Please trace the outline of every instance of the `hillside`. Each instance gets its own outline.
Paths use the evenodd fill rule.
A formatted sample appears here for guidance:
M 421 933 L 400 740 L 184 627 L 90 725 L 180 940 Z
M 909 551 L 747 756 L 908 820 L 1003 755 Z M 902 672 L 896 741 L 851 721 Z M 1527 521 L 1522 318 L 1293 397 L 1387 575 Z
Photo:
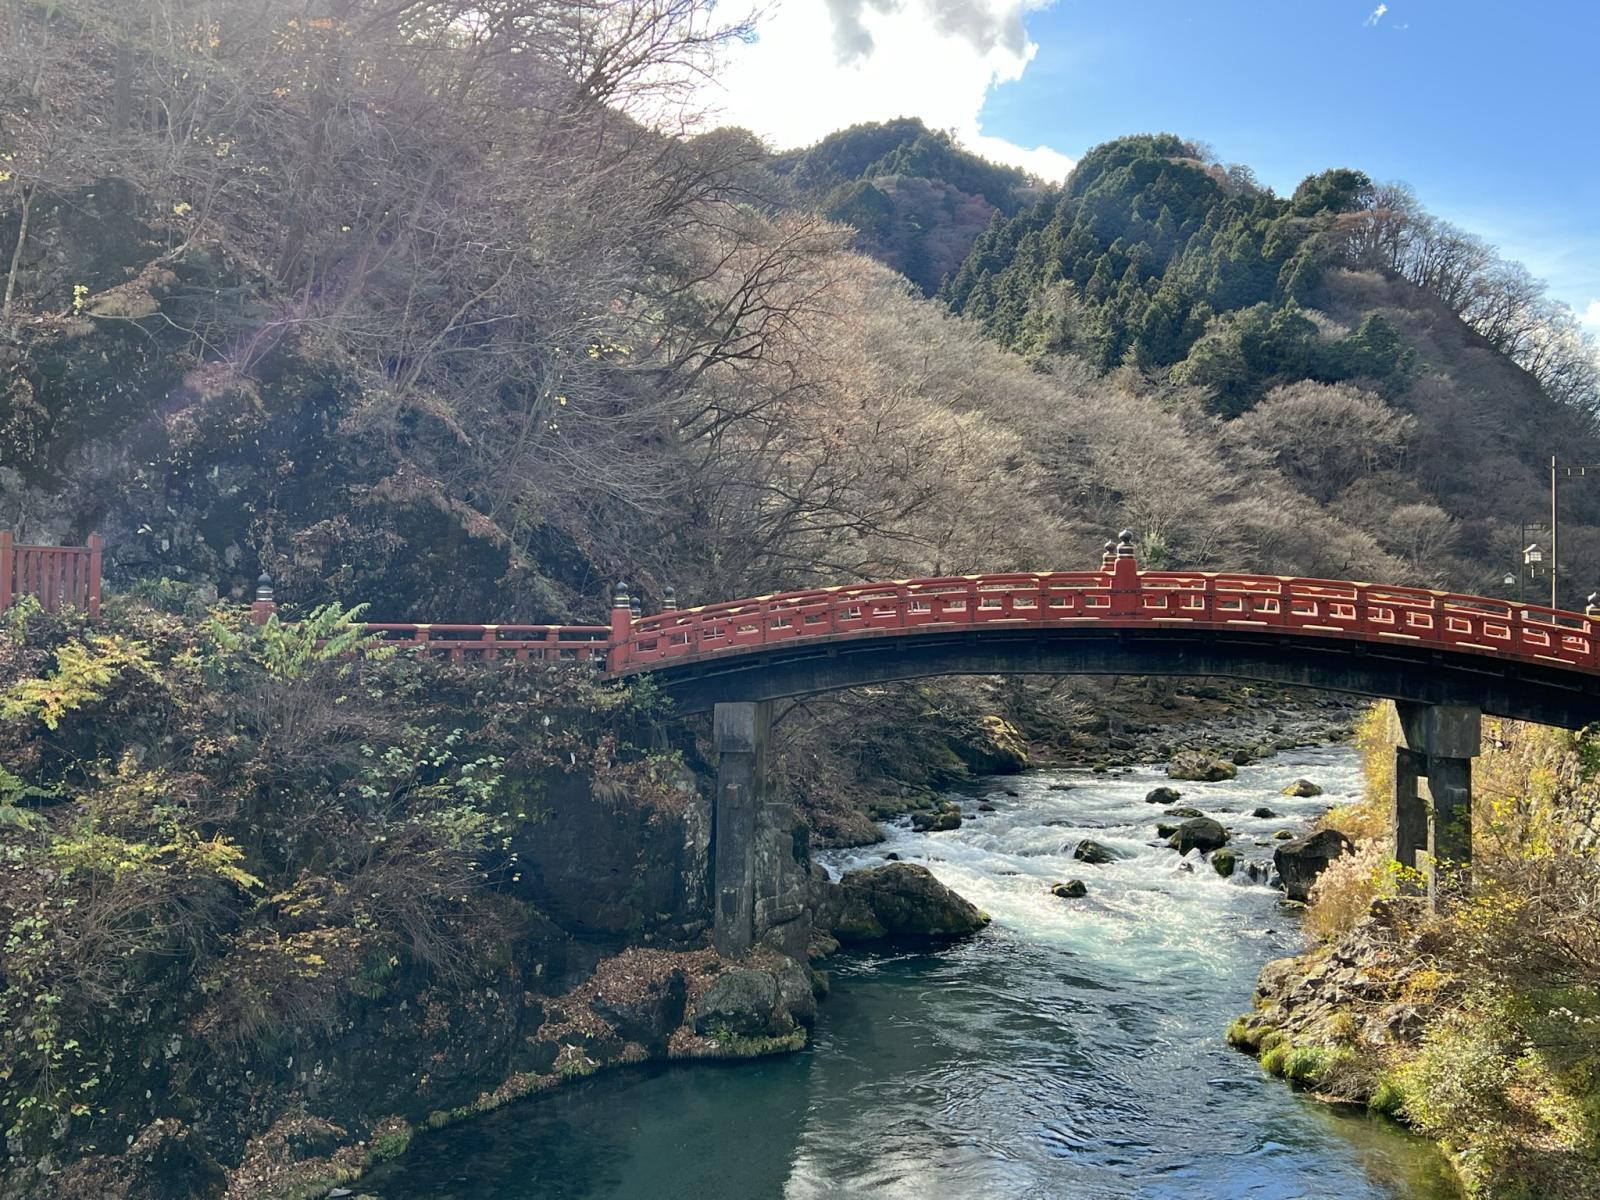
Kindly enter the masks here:
M 946 132 L 929 130 L 919 119 L 905 118 L 894 121 L 856 125 L 828 136 L 810 148 L 777 156 L 771 169 L 791 182 L 801 200 L 856 231 L 853 246 L 911 279 L 923 293 L 931 295 L 960 266 L 996 214 L 1010 216 L 1040 193 L 1043 187 L 1020 170 L 995 165 L 961 148 Z

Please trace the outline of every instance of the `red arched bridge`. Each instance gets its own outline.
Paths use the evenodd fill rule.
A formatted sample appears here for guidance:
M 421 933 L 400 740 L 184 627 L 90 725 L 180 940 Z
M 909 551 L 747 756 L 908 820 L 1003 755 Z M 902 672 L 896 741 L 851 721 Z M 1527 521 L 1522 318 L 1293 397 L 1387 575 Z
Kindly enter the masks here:
M 648 675 L 687 713 L 713 710 L 718 772 L 715 847 L 718 947 L 736 952 L 781 924 L 783 853 L 761 850 L 760 814 L 766 811 L 765 749 L 772 700 L 874 683 L 944 674 L 1124 674 L 1218 676 L 1351 692 L 1396 701 L 1394 857 L 1407 866 L 1427 866 L 1434 901 L 1465 879 L 1471 856 L 1471 766 L 1479 751 L 1481 713 L 1575 728 L 1600 720 L 1600 608 L 1577 613 L 1477 596 L 1349 581 L 1226 573 L 1138 570 L 1130 534 L 1123 534 L 1095 571 L 994 574 L 826 587 L 730 602 L 642 615 L 626 587 L 618 588 L 608 626 L 489 626 L 375 625 L 385 636 L 459 659 L 594 661 L 615 679 Z
M 1231 573 L 1138 570 L 1130 541 L 1109 547 L 1101 570 L 1077 572 L 1005 573 L 824 587 L 683 609 L 640 615 L 624 584 L 614 599 L 610 625 L 493 625 L 377 623 L 368 626 L 386 638 L 458 661 L 591 661 L 615 679 L 648 675 L 688 714 L 731 702 L 770 700 L 899 679 L 945 674 L 1157 674 L 1228 677 L 1329 689 L 1417 703 L 1470 705 L 1491 714 L 1573 728 L 1600 720 L 1600 610 L 1577 613 L 1477 596 L 1369 583 Z

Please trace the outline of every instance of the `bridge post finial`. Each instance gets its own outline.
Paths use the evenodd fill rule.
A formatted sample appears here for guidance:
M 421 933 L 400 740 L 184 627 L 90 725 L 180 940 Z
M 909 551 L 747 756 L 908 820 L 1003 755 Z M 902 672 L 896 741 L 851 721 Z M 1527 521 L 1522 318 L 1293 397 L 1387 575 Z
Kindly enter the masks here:
M 1107 540 L 1103 545 L 1102 569 L 1108 572 L 1114 567 L 1117 549 L 1117 543 L 1113 540 Z
M 1135 553 L 1134 543 L 1135 535 L 1131 529 L 1124 529 L 1119 534 L 1115 549 L 1116 557 L 1134 557 Z
M 642 616 L 642 601 L 639 595 L 635 594 L 629 596 L 629 609 L 630 615 L 633 620 L 639 620 Z
M 258 626 L 266 625 L 274 613 L 276 607 L 273 580 L 265 570 L 259 575 L 251 610 L 252 620 Z
M 1600 618 L 1600 592 L 1590 593 L 1586 600 L 1585 615 L 1591 618 Z
M 663 590 L 663 611 L 674 611 L 678 609 L 678 605 L 675 587 L 668 585 Z

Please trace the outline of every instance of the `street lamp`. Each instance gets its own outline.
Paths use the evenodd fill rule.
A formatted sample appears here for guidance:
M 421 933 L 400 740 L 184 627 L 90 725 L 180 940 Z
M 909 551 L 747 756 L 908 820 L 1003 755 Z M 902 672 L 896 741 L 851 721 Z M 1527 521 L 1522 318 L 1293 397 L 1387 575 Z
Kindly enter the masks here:
M 1523 551 L 1523 559 L 1524 569 L 1518 580 L 1518 596 L 1519 602 L 1525 602 L 1523 581 L 1537 578 L 1540 573 L 1544 555 L 1538 543 L 1530 543 Z
M 1510 590 L 1518 584 L 1519 580 L 1519 575 L 1507 571 L 1502 580 L 1502 585 L 1507 591 L 1509 596 Z

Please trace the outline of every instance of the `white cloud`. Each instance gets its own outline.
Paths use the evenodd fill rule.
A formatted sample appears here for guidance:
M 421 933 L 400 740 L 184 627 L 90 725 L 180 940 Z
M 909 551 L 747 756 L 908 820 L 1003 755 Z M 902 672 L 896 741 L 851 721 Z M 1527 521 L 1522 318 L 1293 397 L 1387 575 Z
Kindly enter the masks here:
M 1364 23 L 1368 27 L 1375 27 L 1389 11 L 1386 3 L 1381 3 L 1369 14 Z
M 1584 329 L 1600 338 L 1600 299 L 1594 299 L 1589 302 L 1587 306 L 1580 314 L 1580 320 Z
M 1074 161 L 1048 146 L 1025 147 L 982 133 L 980 113 L 992 87 L 1019 79 L 1038 50 L 1024 29 L 1024 14 L 1041 6 L 1041 0 L 784 0 L 759 21 L 757 41 L 735 48 L 718 77 L 723 119 L 750 128 L 780 148 L 801 147 L 850 124 L 914 115 L 933 128 L 950 130 L 970 149 L 990 159 L 1018 166 L 1055 181 L 1064 178 Z

